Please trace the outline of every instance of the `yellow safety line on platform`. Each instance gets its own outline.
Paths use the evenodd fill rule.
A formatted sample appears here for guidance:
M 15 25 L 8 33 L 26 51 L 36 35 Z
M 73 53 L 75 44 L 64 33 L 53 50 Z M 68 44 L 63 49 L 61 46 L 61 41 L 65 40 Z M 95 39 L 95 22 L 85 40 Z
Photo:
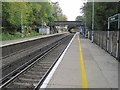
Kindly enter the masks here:
M 19 42 L 17 41 L 10 41 L 12 42 L 8 42 L 0 44 L 1 45 L 9 44 Z
M 86 72 L 84 62 L 82 50 L 82 47 L 80 43 L 80 39 L 78 35 L 79 48 L 80 50 L 80 63 L 82 76 L 82 88 L 88 88 L 88 84 Z

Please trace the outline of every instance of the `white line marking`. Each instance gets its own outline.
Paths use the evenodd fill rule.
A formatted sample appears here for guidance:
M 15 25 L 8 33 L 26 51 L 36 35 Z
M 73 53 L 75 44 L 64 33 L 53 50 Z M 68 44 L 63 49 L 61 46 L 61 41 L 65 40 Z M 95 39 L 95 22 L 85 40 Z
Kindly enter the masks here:
M 52 69 L 50 73 L 49 73 L 47 77 L 43 83 L 40 88 L 46 88 L 49 82 L 56 70 L 61 61 L 62 61 L 63 57 L 70 46 L 77 33 L 76 33 L 73 38 L 72 38 L 70 42 L 60 57 L 53 68 Z

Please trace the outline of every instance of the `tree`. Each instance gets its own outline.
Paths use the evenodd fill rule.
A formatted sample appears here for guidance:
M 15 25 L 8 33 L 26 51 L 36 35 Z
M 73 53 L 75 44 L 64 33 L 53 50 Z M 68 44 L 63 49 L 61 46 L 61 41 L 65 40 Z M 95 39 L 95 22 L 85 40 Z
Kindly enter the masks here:
M 4 2 L 3 5 L 3 16 L 2 14 L 3 18 L 3 26 L 9 27 L 17 29 L 21 27 L 21 16 L 22 14 L 23 25 L 27 25 L 31 24 L 34 19 L 33 18 L 32 11 L 29 3 L 23 2 Z
M 94 6 L 95 4 L 94 9 L 94 14 L 95 26 L 95 30 L 106 30 L 107 28 L 108 17 L 113 16 L 111 15 L 117 14 L 119 9 L 118 8 L 119 4 L 118 6 L 118 2 L 94 2 Z M 85 3 L 82 9 L 82 13 L 83 11 L 85 18 L 86 16 L 87 25 L 89 28 L 90 29 L 91 29 L 92 23 L 92 2 L 88 2 L 86 3 Z
M 54 16 L 56 21 L 64 21 L 65 20 L 66 22 L 67 18 L 63 13 L 61 8 L 60 7 L 58 2 L 54 2 L 56 3 L 53 3 L 53 10 L 54 8 L 53 16 Z
M 10 30 L 11 27 L 11 31 L 10 32 L 16 31 L 16 30 L 21 28 L 21 21 L 23 26 L 29 26 L 33 28 L 36 27 L 40 27 L 44 21 L 48 26 L 52 25 L 53 21 L 58 20 L 67 20 L 66 16 L 64 15 L 63 14 L 61 9 L 58 4 L 53 5 L 52 3 L 48 2 L 3 2 L 2 5 L 2 27 L 5 27 L 10 28 L 7 30 Z
M 75 20 L 78 21 L 85 21 L 85 17 L 83 16 L 77 16 Z

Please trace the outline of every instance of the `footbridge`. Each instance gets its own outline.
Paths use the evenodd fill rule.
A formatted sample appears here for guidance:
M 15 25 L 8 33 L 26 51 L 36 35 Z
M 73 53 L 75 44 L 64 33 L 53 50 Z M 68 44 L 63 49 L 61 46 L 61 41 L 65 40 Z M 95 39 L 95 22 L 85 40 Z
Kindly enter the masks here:
M 84 21 L 54 21 L 53 25 L 56 26 L 63 25 L 67 25 L 68 31 L 71 32 L 71 29 L 76 28 L 82 26 L 84 27 L 85 23 Z
M 71 25 L 80 26 L 84 26 L 84 21 L 54 21 L 54 25 Z

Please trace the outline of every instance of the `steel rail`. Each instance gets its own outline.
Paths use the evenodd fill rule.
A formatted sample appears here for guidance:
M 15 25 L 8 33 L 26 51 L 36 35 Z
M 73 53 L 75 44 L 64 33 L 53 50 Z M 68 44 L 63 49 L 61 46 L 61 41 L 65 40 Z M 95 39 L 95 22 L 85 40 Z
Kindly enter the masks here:
M 23 65 L 12 72 L 8 75 L 1 79 L 1 81 L 6 80 L 6 78 L 9 79 L 7 78 L 11 78 L 8 80 L 0 86 L 0 88 L 3 88 L 11 82 L 16 78 L 19 76 L 28 69 L 34 64 L 38 61 L 43 57 L 53 50 L 54 49 L 59 46 L 62 42 L 62 40 L 63 42 L 65 38 L 69 36 L 70 35 L 66 36 L 59 40 L 49 45 L 51 46 L 50 48 L 48 44 L 46 47 L 49 48 L 42 53 L 42 54 L 37 56 L 33 59 L 26 63 L 24 64 L 26 65 Z M 47 74 L 48 72 L 49 74 L 49 69 L 40 81 L 36 88 L 38 88 L 39 87 L 41 82 L 42 82 Z M 49 68 L 53 68 L 51 67 L 53 66 L 55 62 L 54 62 L 52 66 Z M 13 76 L 11 75 L 16 74 Z M 33 61 L 35 62 L 32 62 Z

